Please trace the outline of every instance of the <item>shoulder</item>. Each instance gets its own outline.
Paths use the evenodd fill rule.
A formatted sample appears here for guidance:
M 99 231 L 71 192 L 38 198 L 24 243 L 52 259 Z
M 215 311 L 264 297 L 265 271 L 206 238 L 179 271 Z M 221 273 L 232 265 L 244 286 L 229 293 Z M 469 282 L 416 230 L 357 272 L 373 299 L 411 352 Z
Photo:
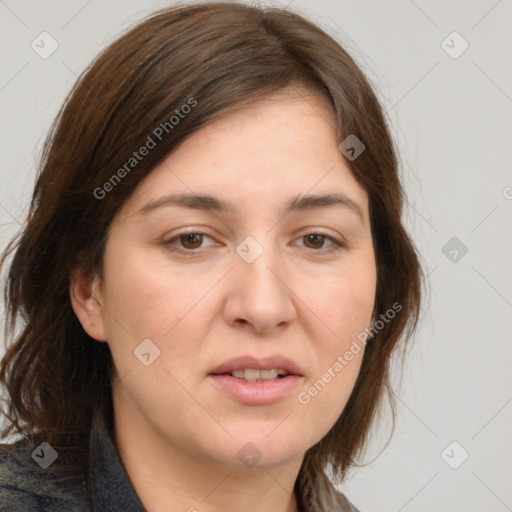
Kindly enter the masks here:
M 345 512 L 362 512 L 357 508 L 347 499 L 345 495 L 338 491 L 336 491 L 336 495 L 337 505 L 338 507 L 340 507 L 336 509 Z
M 85 512 L 90 510 L 85 498 L 85 493 L 81 487 L 70 483 L 63 474 L 53 469 L 43 467 L 48 460 L 49 454 L 44 449 L 34 452 L 38 446 L 25 439 L 23 439 L 11 444 L 0 444 L 0 512 L 29 512 L 33 511 L 72 512 Z M 39 455 L 42 462 L 42 466 L 31 457 L 33 453 Z
M 338 490 L 330 479 L 325 474 L 321 474 L 316 476 L 316 484 L 315 495 L 310 508 L 311 512 L 362 512 L 353 505 L 343 493 Z

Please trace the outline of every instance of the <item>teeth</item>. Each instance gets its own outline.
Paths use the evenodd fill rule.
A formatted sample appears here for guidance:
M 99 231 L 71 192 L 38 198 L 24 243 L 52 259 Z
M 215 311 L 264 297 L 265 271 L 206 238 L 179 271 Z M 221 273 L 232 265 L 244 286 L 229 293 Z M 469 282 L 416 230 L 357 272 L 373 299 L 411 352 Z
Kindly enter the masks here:
M 248 381 L 267 380 L 273 380 L 279 377 L 277 376 L 279 375 L 283 376 L 288 374 L 288 372 L 282 369 L 270 369 L 266 370 L 248 369 L 242 370 L 236 370 L 230 373 L 235 377 L 244 379 Z

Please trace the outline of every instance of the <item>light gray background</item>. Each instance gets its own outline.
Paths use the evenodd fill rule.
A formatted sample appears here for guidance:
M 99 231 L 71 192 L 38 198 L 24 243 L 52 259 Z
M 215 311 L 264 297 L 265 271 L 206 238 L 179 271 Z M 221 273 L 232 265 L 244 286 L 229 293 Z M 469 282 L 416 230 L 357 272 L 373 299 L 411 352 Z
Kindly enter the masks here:
M 378 1 L 295 0 L 292 5 L 344 43 L 374 82 L 391 119 L 393 132 L 401 152 L 404 176 L 410 203 L 405 219 L 424 258 L 431 303 L 409 353 L 401 386 L 396 388 L 398 411 L 394 436 L 384 450 L 390 431 L 386 414 L 378 427 L 366 461 L 385 451 L 372 463 L 354 471 L 342 489 L 363 512 L 406 511 L 512 511 L 512 463 L 511 310 L 512 306 L 511 243 L 512 177 L 510 173 L 512 118 L 512 4 L 511 0 L 451 1 L 404 0 Z M 36 164 L 45 134 L 78 73 L 122 30 L 167 2 L 135 0 L 85 1 L 0 0 L 1 69 L 0 73 L 1 137 L 0 240 L 2 247 L 22 222 L 34 180 Z M 49 32 L 60 46 L 47 60 L 39 57 L 30 44 L 43 31 Z M 455 60 L 446 53 L 440 43 L 457 30 L 470 47 Z M 454 235 L 469 249 L 466 255 L 451 247 L 441 250 Z M 453 36 L 446 41 L 453 53 L 463 47 Z M 470 456 L 457 470 L 449 467 L 460 461 L 464 449 Z M 455 440 L 458 444 L 446 451 L 444 460 L 440 453 Z

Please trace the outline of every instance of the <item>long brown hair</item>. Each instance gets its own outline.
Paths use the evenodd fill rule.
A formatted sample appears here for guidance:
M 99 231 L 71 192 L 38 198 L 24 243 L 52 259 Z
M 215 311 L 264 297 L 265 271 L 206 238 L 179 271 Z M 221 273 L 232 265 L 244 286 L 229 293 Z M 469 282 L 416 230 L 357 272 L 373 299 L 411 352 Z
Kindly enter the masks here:
M 46 142 L 25 227 L 6 247 L 0 263 L 4 267 L 12 255 L 4 291 L 7 316 L 5 331 L 7 350 L 0 366 L 0 379 L 7 392 L 3 437 L 15 432 L 28 437 L 39 432 L 59 452 L 59 464 L 81 480 L 87 473 L 86 458 L 76 454 L 87 451 L 93 408 L 99 406 L 111 412 L 111 356 L 107 343 L 98 343 L 86 334 L 70 306 L 69 280 L 74 268 L 101 275 L 103 252 L 110 222 L 138 184 L 189 135 L 209 121 L 289 85 L 305 85 L 326 95 L 336 115 L 336 133 L 340 143 L 352 133 L 366 145 L 359 158 L 346 160 L 355 177 L 368 193 L 371 225 L 377 264 L 376 319 L 398 302 L 403 310 L 377 332 L 365 350 L 361 370 L 347 405 L 333 428 L 321 441 L 307 451 L 295 487 L 299 504 L 313 499 L 315 481 L 326 482 L 325 467 L 330 463 L 335 476 L 343 479 L 367 441 L 369 430 L 385 390 L 389 390 L 389 358 L 400 339 L 407 340 L 417 324 L 421 291 L 421 271 L 416 251 L 400 220 L 404 197 L 399 177 L 397 157 L 382 108 L 367 78 L 340 44 L 314 24 L 288 9 L 256 7 L 230 2 L 174 6 L 151 15 L 105 49 L 79 78 L 52 126 Z M 166 123 L 192 98 L 197 104 L 171 128 L 162 131 L 162 140 L 115 183 L 111 179 L 159 127 Z

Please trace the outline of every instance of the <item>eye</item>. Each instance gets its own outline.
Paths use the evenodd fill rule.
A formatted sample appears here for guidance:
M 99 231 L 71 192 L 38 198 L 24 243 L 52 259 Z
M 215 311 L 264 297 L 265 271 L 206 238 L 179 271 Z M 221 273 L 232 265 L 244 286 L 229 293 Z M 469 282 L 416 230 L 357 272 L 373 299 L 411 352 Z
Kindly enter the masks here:
M 170 250 L 185 253 L 192 254 L 203 248 L 208 247 L 202 244 L 207 239 L 213 240 L 210 236 L 200 232 L 188 232 L 186 233 L 180 233 L 163 242 Z M 329 235 L 321 233 L 311 233 L 303 236 L 299 240 L 304 240 L 304 246 L 316 254 L 323 254 L 337 251 L 345 246 L 343 242 Z M 326 243 L 330 244 L 325 248 Z
M 310 233 L 300 238 L 300 240 L 304 240 L 304 244 L 308 249 L 312 249 L 316 253 L 322 254 L 340 250 L 340 249 L 344 247 L 344 243 L 331 236 L 325 234 L 319 233 Z M 323 248 L 326 241 L 330 243 L 327 249 Z
M 182 233 L 178 234 L 164 242 L 164 245 L 168 246 L 172 250 L 186 252 L 195 252 L 196 249 L 200 249 L 204 247 L 202 245 L 205 239 L 213 240 L 209 236 L 203 233 L 197 232 L 189 232 L 187 233 Z M 177 241 L 179 244 L 177 247 L 175 244 Z

